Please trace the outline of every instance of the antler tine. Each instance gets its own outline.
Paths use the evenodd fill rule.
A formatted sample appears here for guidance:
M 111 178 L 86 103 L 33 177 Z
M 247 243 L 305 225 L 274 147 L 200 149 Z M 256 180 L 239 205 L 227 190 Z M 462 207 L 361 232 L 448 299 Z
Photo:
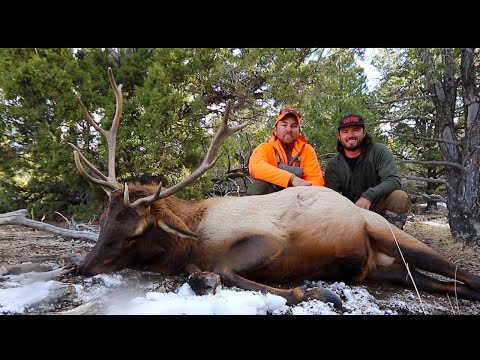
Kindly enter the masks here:
M 160 194 L 162 186 L 162 183 L 160 183 L 155 194 L 152 195 L 147 197 L 141 198 L 138 199 L 131 204 L 129 206 L 133 208 L 140 207 L 140 206 L 145 207 L 151 204 L 160 198 Z M 125 185 L 125 191 L 127 194 L 126 196 L 124 192 L 124 199 L 129 197 L 128 196 L 128 188 L 126 183 Z M 127 201 L 124 200 L 124 203 L 127 204 Z M 129 204 L 129 199 L 128 202 Z
M 117 86 L 115 80 L 113 76 L 112 68 L 108 67 L 108 74 L 109 80 L 113 90 L 114 90 L 116 97 L 116 110 L 110 131 L 115 133 L 116 134 L 120 120 L 123 110 L 123 99 L 121 91 L 122 87 L 122 84 L 121 84 Z
M 85 158 L 78 147 L 72 143 L 68 142 L 68 146 L 69 145 L 74 149 L 74 155 L 76 151 L 77 155 L 75 156 L 79 156 L 81 160 L 82 161 L 94 172 L 97 177 L 105 181 L 108 181 L 108 178 L 102 173 L 92 164 Z M 81 165 L 84 170 L 83 166 L 80 161 L 80 167 Z M 77 168 L 80 172 L 80 169 L 77 165 Z
M 107 180 L 102 180 L 94 177 L 89 174 L 84 168 L 81 162 L 80 157 L 84 158 L 83 157 L 83 155 L 76 150 L 74 152 L 75 163 L 78 170 L 81 175 L 89 181 L 95 184 L 97 184 L 101 186 L 109 196 L 112 191 L 114 191 L 118 190 L 118 188 Z M 104 177 L 103 174 L 100 176 Z
M 167 197 L 184 188 L 202 175 L 214 165 L 217 159 L 216 154 L 219 148 L 228 137 L 234 133 L 246 127 L 250 123 L 245 122 L 240 125 L 229 127 L 227 123 L 231 105 L 230 99 L 227 103 L 221 126 L 215 135 L 201 164 L 192 174 L 178 183 L 159 194 L 158 199 Z
M 85 106 L 79 96 L 77 99 L 79 102 L 83 112 L 88 122 L 99 132 L 103 135 L 105 136 L 105 130 L 98 125 L 92 118 Z
M 121 84 L 117 86 L 113 76 L 113 72 L 110 66 L 108 69 L 108 75 L 111 86 L 115 93 L 116 99 L 116 109 L 113 121 L 110 130 L 105 132 L 107 133 L 106 137 L 108 146 L 108 152 L 109 156 L 108 161 L 108 171 L 109 173 L 108 178 L 112 181 L 118 184 L 116 179 L 115 168 L 116 137 L 117 132 L 119 124 L 123 109 L 123 99 L 121 91 L 122 86 Z
M 206 155 L 202 163 L 208 164 L 208 168 L 207 170 L 213 166 L 217 159 L 216 154 L 219 148 L 228 137 L 232 134 L 242 129 L 248 125 L 248 122 L 246 122 L 236 126 L 228 127 L 227 123 L 231 105 L 230 99 L 227 103 L 224 115 L 222 121 L 221 125 L 210 145 Z
M 124 203 L 125 207 L 129 207 L 130 205 L 129 194 L 128 185 L 125 181 L 124 188 Z
M 91 169 L 95 172 L 95 174 L 110 184 L 108 188 L 112 188 L 116 190 L 120 188 L 120 184 L 116 181 L 115 164 L 116 142 L 116 136 L 123 108 L 123 99 L 121 91 L 122 85 L 117 85 L 114 79 L 112 70 L 109 66 L 108 71 L 108 77 L 113 90 L 114 90 L 116 98 L 116 109 L 110 130 L 105 130 L 96 123 L 91 116 L 80 98 L 77 98 L 81 106 L 83 112 L 87 120 L 107 141 L 108 153 L 108 177 L 105 176 L 97 169 L 85 159 L 78 148 L 75 149 L 81 157 L 83 162 Z M 96 184 L 101 184 L 91 180 L 91 176 L 89 177 L 84 176 L 90 181 Z

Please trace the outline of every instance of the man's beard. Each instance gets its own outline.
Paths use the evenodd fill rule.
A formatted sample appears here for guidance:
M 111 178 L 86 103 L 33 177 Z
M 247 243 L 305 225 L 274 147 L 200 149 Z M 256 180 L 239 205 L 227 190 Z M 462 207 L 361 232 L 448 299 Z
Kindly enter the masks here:
M 358 139 L 357 137 L 357 141 L 355 145 L 351 145 L 351 146 L 346 145 L 347 142 L 348 144 L 348 140 L 344 143 L 342 144 L 345 150 L 352 151 L 358 150 L 357 149 L 362 147 L 362 145 L 364 138 L 363 138 Z
M 286 135 L 284 136 L 283 137 L 281 142 L 284 144 L 293 144 L 295 142 L 295 138 L 291 135 Z M 287 141 L 286 137 L 288 136 L 289 138 Z

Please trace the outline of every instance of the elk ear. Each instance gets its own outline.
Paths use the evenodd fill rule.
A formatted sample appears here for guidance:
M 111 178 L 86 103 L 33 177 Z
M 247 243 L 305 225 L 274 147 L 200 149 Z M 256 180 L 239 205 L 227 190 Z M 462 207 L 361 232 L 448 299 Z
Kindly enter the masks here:
M 184 222 L 184 221 L 168 209 L 159 209 L 159 212 L 157 214 L 157 225 L 164 231 L 180 237 L 187 238 L 197 239 L 197 237 L 189 228 Z

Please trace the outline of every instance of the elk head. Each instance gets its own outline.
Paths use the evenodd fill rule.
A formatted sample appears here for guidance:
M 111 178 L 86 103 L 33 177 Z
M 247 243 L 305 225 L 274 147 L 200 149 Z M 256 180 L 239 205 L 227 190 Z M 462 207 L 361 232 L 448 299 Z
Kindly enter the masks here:
M 155 245 L 161 237 L 164 230 L 156 226 L 155 216 L 151 212 L 151 205 L 177 192 L 201 176 L 215 164 L 217 151 L 223 142 L 232 134 L 244 128 L 249 123 L 244 123 L 236 126 L 228 127 L 227 122 L 230 109 L 230 102 L 227 103 L 221 126 L 215 135 L 201 164 L 191 175 L 169 188 L 162 189 L 162 185 L 154 186 L 142 185 L 131 185 L 131 191 L 128 184 L 122 185 L 117 182 L 115 172 L 115 160 L 116 136 L 121 116 L 123 101 L 121 91 L 122 85 L 116 85 L 111 68 L 108 68 L 108 76 L 116 97 L 116 110 L 110 131 L 103 129 L 94 121 L 79 98 L 80 104 L 88 122 L 107 139 L 108 151 L 108 176 L 104 175 L 83 156 L 79 148 L 73 144 L 68 144 L 73 148 L 76 167 L 82 176 L 91 183 L 102 187 L 109 197 L 108 207 L 100 217 L 100 232 L 96 245 L 77 267 L 77 273 L 88 275 L 111 272 L 128 266 L 145 264 L 153 257 L 162 255 L 163 248 Z

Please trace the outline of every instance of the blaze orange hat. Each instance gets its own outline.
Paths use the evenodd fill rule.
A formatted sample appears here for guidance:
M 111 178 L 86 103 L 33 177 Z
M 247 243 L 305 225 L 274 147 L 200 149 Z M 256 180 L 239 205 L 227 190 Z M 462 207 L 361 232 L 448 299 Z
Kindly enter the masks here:
M 277 122 L 283 119 L 286 115 L 291 114 L 293 114 L 296 118 L 299 125 L 300 125 L 301 119 L 302 117 L 300 112 L 293 108 L 289 107 L 287 108 L 285 108 L 281 109 L 276 119 L 276 123 Z

